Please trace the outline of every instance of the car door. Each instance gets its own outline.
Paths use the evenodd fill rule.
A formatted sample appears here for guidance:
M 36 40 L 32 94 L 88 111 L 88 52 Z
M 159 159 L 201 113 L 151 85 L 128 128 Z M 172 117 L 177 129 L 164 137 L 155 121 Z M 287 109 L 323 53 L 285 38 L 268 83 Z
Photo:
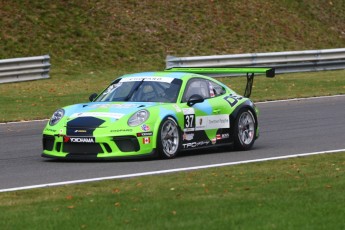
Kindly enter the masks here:
M 218 132 L 223 129 L 229 129 L 230 125 L 229 116 L 228 114 L 223 114 L 225 100 L 221 100 L 218 96 L 217 93 L 209 80 L 200 78 L 192 78 L 187 84 L 182 100 L 184 119 L 184 124 L 182 146 L 184 149 L 208 146 L 209 145 L 213 145 L 217 143 L 217 137 L 220 138 L 223 131 Z M 194 95 L 200 95 L 205 101 L 189 106 L 187 105 L 188 99 Z

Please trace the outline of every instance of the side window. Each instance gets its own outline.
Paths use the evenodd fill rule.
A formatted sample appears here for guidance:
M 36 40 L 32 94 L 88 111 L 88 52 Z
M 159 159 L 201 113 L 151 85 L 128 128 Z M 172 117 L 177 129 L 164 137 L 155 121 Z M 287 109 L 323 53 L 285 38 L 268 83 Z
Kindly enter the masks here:
M 210 97 L 209 84 L 207 80 L 201 79 L 191 79 L 188 83 L 183 97 L 182 102 L 187 102 L 190 97 L 195 94 L 197 94 L 201 96 L 206 99 Z
M 209 87 L 210 95 L 211 97 L 215 97 L 225 94 L 226 91 L 225 90 L 222 86 L 214 82 L 210 81 L 209 82 Z

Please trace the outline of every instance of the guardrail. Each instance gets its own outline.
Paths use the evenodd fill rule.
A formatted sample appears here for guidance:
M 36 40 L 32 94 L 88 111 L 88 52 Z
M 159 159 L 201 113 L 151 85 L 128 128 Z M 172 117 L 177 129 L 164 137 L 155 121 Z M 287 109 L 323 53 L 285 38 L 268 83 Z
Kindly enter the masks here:
M 49 78 L 50 64 L 50 55 L 45 55 L 43 56 L 28 57 L 20 58 L 6 59 L 0 60 L 0 83 L 4 83 L 24 81 L 33 80 L 44 79 Z
M 166 68 L 179 67 L 239 67 L 243 66 L 254 67 L 267 67 L 267 66 L 275 68 L 275 73 L 283 73 L 304 72 L 311 71 L 332 70 L 345 69 L 345 48 L 338 49 L 311 50 L 301 51 L 280 52 L 262 53 L 250 53 L 246 54 L 224 55 L 203 56 L 185 57 L 181 57 L 167 56 L 166 61 Z

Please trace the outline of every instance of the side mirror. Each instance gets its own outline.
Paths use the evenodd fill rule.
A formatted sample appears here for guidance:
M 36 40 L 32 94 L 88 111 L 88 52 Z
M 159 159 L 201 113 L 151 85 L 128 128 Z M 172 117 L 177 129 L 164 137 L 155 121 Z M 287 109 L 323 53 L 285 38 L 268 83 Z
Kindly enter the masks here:
M 97 93 L 94 93 L 90 95 L 89 98 L 89 99 L 92 103 L 94 100 L 98 95 Z
M 204 98 L 200 95 L 196 94 L 194 94 L 188 99 L 187 104 L 187 105 L 191 107 L 192 106 L 197 103 L 201 103 L 204 102 Z

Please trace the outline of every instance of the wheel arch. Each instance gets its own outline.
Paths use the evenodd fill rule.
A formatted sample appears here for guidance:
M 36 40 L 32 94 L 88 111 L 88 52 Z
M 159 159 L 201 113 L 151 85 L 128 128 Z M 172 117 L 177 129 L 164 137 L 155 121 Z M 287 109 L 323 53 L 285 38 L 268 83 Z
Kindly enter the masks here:
M 255 118 L 256 124 L 258 124 L 258 120 L 257 113 L 255 109 L 254 103 L 249 100 L 248 100 L 236 107 L 236 108 L 230 115 L 231 122 L 232 122 L 236 119 L 238 115 L 241 110 L 246 108 L 250 110 Z
M 255 129 L 258 129 L 258 120 L 257 113 L 255 109 L 254 103 L 249 100 L 248 100 L 236 107 L 236 108 L 230 115 L 230 128 L 231 136 L 234 137 L 235 133 L 234 134 L 234 130 L 235 132 L 234 127 L 235 129 L 234 125 L 236 120 L 238 116 L 240 111 L 244 109 L 249 109 L 253 115 L 255 120 Z
M 171 118 L 175 121 L 178 127 L 178 129 L 180 133 L 181 136 L 182 134 L 181 128 L 180 126 L 176 114 L 170 113 L 168 113 L 163 116 L 159 117 L 159 120 L 156 122 L 155 123 L 153 131 L 154 131 L 153 137 L 154 139 L 154 148 L 157 148 L 159 129 L 161 125 L 164 120 L 170 117 Z

